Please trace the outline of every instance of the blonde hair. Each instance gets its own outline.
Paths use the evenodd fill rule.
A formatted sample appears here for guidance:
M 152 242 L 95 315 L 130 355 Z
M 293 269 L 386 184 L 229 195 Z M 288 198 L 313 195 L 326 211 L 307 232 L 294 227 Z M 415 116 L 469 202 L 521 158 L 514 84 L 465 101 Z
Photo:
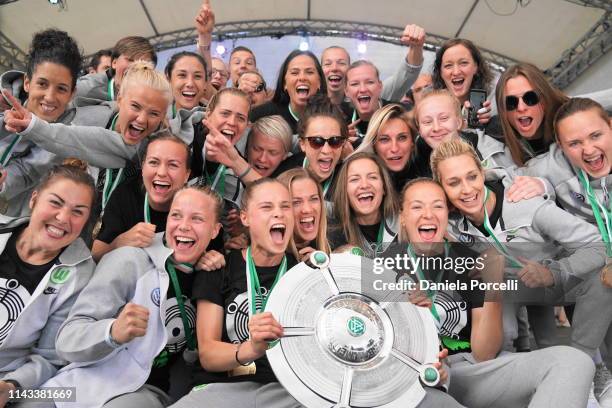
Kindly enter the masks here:
M 355 153 L 362 152 L 370 152 L 375 153 L 374 146 L 380 129 L 386 125 L 390 120 L 399 119 L 405 123 L 411 136 L 415 133 L 413 127 L 412 123 L 405 108 L 398 104 L 393 103 L 385 106 L 377 110 L 370 119 L 366 134 L 362 142 Z
M 423 105 L 423 102 L 430 98 L 435 97 L 446 97 L 451 99 L 455 113 L 462 121 L 462 107 L 460 102 L 456 96 L 448 89 L 432 89 L 431 91 L 425 92 L 420 102 L 415 107 L 414 121 L 418 130 L 419 124 L 418 120 L 419 116 L 419 112 Z
M 373 161 L 378 167 L 382 180 L 384 197 L 381 208 L 382 216 L 381 222 L 384 223 L 387 216 L 399 214 L 399 206 L 394 188 L 388 172 L 384 165 L 383 161 L 375 154 L 368 152 L 360 152 L 353 154 L 346 159 L 341 168 L 335 186 L 333 198 L 335 217 L 342 226 L 342 229 L 348 243 L 354 245 L 364 248 L 366 244 L 361 233 L 352 208 L 348 199 L 347 187 L 348 181 L 348 170 L 351 164 L 356 161 L 362 159 L 367 159 Z
M 316 180 L 305 168 L 295 168 L 284 172 L 277 177 L 277 180 L 287 187 L 291 194 L 291 187 L 294 182 L 300 180 L 311 180 L 316 186 L 318 195 L 320 200 L 321 208 L 319 226 L 315 241 L 317 250 L 323 251 L 329 254 L 331 250 L 327 237 L 327 214 L 323 191 L 320 184 Z M 294 240 L 291 240 L 291 248 L 297 260 L 299 256 Z
M 237 96 L 242 98 L 246 101 L 249 106 L 249 111 L 251 105 L 250 100 L 247 94 L 241 90 L 237 88 L 233 88 L 229 87 L 230 88 L 224 88 L 218 91 L 213 95 L 209 101 L 206 110 L 207 117 L 212 111 L 214 111 L 223 96 L 226 94 Z
M 271 137 L 280 141 L 284 147 L 286 154 L 292 151 L 293 133 L 289 125 L 283 117 L 279 115 L 272 115 L 270 116 L 266 116 L 259 119 L 253 124 L 251 131 L 254 132 Z M 247 142 L 250 148 L 251 139 L 251 135 Z
M 432 170 L 432 174 L 435 181 L 440 182 L 441 179 L 439 173 L 439 166 L 442 161 L 455 157 L 463 155 L 467 155 L 473 159 L 477 167 L 481 172 L 483 169 L 482 164 L 475 150 L 471 145 L 459 138 L 454 138 L 442 143 L 431 153 L 430 160 L 430 165 Z
M 139 60 L 130 65 L 123 78 L 119 92 L 119 96 L 124 96 L 128 88 L 138 85 L 151 88 L 162 93 L 167 100 L 168 104 L 172 101 L 172 92 L 171 87 L 167 79 L 163 73 L 156 71 L 154 65 L 150 62 L 142 60 Z
M 190 186 L 188 185 L 184 186 L 175 193 L 172 201 L 176 200 L 176 197 L 181 193 L 185 191 L 196 191 L 208 197 L 213 200 L 214 208 L 215 222 L 219 222 L 223 211 L 223 200 L 220 195 L 209 186 L 205 185 L 194 184 Z

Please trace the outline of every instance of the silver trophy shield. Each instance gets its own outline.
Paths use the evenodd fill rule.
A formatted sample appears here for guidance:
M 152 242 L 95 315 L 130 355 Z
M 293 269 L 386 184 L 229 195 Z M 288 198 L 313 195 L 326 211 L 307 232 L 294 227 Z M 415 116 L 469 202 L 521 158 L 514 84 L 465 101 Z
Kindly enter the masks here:
M 438 361 L 439 345 L 436 326 L 429 310 L 409 304 L 406 292 L 376 296 L 362 293 L 362 274 L 373 273 L 372 260 L 351 254 L 332 254 L 330 259 L 324 252 L 314 252 L 309 259 L 314 268 L 304 263 L 298 264 L 285 274 L 269 297 L 266 310 L 272 313 L 284 328 L 284 337 L 266 352 L 272 368 L 279 381 L 290 394 L 303 405 L 310 408 L 351 407 L 416 407 L 426 395 L 421 383 L 431 386 L 438 384 L 439 374 L 432 364 Z M 396 272 L 385 269 L 382 276 L 387 282 L 395 280 Z

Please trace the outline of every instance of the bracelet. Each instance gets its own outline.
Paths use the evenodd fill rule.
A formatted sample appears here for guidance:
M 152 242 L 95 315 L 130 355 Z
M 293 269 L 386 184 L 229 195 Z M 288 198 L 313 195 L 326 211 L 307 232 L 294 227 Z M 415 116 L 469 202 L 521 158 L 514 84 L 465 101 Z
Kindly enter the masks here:
M 238 354 L 241 347 L 243 343 L 240 343 L 236 349 L 235 355 L 235 359 L 237 363 L 241 366 L 248 366 L 253 362 L 244 363 L 240 362 L 239 357 L 238 359 Z
M 210 51 L 211 47 L 211 44 L 204 45 L 199 42 L 199 39 L 197 42 L 197 47 L 201 49 L 206 51 Z
M 241 179 L 247 175 L 251 170 L 252 169 L 251 166 L 248 166 L 246 170 L 241 174 L 237 177 L 240 179 Z

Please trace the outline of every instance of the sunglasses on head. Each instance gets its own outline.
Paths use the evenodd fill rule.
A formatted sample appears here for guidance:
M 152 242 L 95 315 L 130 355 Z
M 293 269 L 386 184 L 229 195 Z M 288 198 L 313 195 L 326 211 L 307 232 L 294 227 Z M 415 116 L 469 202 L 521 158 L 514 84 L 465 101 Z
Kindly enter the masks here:
M 345 142 L 347 138 L 340 136 L 334 136 L 327 139 L 319 136 L 312 136 L 303 138 L 308 141 L 309 145 L 314 149 L 319 149 L 323 147 L 327 143 L 332 149 L 336 149 L 342 146 Z
M 540 100 L 538 94 L 534 91 L 528 91 L 520 97 L 527 106 L 534 106 L 538 104 Z M 518 108 L 519 101 L 519 97 L 512 95 L 506 96 L 505 100 L 506 104 L 506 109 L 509 111 L 513 111 Z

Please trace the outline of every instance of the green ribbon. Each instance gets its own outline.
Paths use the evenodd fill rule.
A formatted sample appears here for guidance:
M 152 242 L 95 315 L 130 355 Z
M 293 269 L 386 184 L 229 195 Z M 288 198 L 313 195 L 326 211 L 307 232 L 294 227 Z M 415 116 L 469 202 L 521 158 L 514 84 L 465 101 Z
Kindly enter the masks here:
M 166 262 L 166 269 L 170 277 L 171 283 L 172 283 L 180 314 L 184 329 L 188 350 L 195 350 L 197 346 L 193 334 L 193 329 L 190 328 L 181 290 L 176 271 L 177 269 L 184 272 L 193 270 L 193 266 L 187 263 L 175 264 L 169 258 Z
M 296 122 L 299 122 L 299 117 L 292 109 L 290 104 L 289 102 L 288 107 L 289 112 Z
M 580 181 L 584 188 L 592 210 L 601 236 L 606 245 L 607 255 L 608 257 L 612 256 L 612 244 L 611 240 L 612 230 L 612 208 L 607 208 L 604 204 L 599 201 L 590 184 L 587 174 L 581 169 L 579 169 L 578 174 Z M 606 176 L 601 179 L 602 186 L 605 190 Z
M 107 95 L 109 99 L 109 101 L 114 101 L 115 99 L 114 82 L 114 78 L 110 80 L 107 87 Z
M 2 167 L 6 167 L 11 158 L 13 150 L 21 139 L 22 136 L 18 133 L 17 132 L 12 140 L 5 150 L 0 158 L 0 164 Z
M 151 218 L 149 202 L 148 197 L 148 193 L 145 193 L 144 204 L 144 209 L 143 207 L 144 215 L 144 219 L 145 223 L 147 223 L 151 224 Z
M 262 295 L 260 283 L 255 264 L 252 256 L 251 247 L 249 246 L 246 251 L 247 277 L 247 287 L 249 306 L 249 312 L 250 316 L 265 310 L 268 298 L 273 289 L 287 270 L 287 259 L 284 255 L 273 283 L 269 289 L 267 295 Z M 257 308 L 256 303 L 258 297 L 261 301 L 261 308 Z
M 226 167 L 225 165 L 219 164 L 217 169 L 214 174 L 212 179 L 209 174 L 205 169 L 205 176 L 206 182 L 212 190 L 216 191 L 222 198 L 225 193 L 225 187 Z
M 424 281 L 426 280 L 425 276 L 422 270 L 416 260 L 416 254 L 415 254 L 411 244 L 408 244 L 407 251 L 412 263 L 419 281 L 423 280 Z M 428 289 L 427 292 L 428 297 L 432 302 L 430 309 L 430 313 L 431 312 L 436 321 L 440 322 L 440 317 L 436 309 L 435 304 L 435 300 L 437 296 L 437 290 L 432 289 Z M 445 239 L 444 244 L 444 253 L 445 258 L 448 257 L 449 251 L 450 250 L 448 242 Z M 435 283 L 439 283 L 445 270 L 441 269 L 443 270 L 439 271 L 436 277 Z

